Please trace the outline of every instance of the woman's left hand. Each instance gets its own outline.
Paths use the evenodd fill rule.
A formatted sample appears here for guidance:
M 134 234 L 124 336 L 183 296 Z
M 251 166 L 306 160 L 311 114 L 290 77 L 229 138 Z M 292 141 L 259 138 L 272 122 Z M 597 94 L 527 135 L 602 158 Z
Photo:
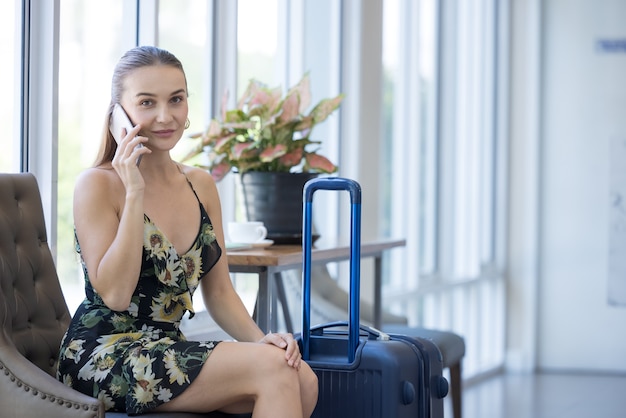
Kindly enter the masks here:
M 301 365 L 301 354 L 297 342 L 290 333 L 269 333 L 262 338 L 259 342 L 268 344 L 272 344 L 280 348 L 285 349 L 285 357 L 289 366 L 299 370 Z

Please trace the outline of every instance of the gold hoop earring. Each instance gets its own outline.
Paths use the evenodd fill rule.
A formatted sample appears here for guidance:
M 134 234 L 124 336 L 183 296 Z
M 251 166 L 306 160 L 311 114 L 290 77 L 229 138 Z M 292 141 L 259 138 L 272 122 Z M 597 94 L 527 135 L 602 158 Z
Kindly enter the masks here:
M 188 129 L 190 125 L 190 121 L 188 117 L 186 120 L 185 127 L 185 129 Z

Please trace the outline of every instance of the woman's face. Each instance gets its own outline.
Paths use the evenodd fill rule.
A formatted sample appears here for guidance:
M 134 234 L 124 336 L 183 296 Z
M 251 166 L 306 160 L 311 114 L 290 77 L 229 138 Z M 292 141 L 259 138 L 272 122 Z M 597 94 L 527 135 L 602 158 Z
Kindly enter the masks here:
M 184 75 L 182 71 L 174 67 L 161 65 L 141 67 L 127 75 L 124 81 L 124 89 L 121 99 L 121 103 L 134 125 L 141 125 L 140 135 L 149 138 L 146 146 L 153 150 L 159 150 L 170 151 L 183 135 L 188 114 L 188 108 L 186 84 Z

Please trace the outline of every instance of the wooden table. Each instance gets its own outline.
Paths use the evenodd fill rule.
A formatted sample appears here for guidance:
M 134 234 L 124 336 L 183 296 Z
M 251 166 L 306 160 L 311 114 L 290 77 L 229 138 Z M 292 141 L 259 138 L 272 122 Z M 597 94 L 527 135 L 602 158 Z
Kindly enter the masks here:
M 280 273 L 286 270 L 302 267 L 302 245 L 274 245 L 269 247 L 261 249 L 231 250 L 227 252 L 230 273 L 254 273 L 258 275 L 259 286 L 257 304 L 256 320 L 261 329 L 266 332 L 276 326 L 276 317 L 272 314 L 273 306 L 276 306 L 275 289 L 279 300 L 283 305 L 287 330 L 293 333 L 293 326 L 289 317 L 284 290 Z M 361 243 L 361 258 L 374 257 L 374 327 L 380 327 L 381 323 L 382 256 L 385 251 L 406 245 L 406 239 L 384 239 Z M 350 258 L 350 245 L 340 245 L 335 247 L 325 248 L 312 248 L 311 263 L 327 263 L 346 260 Z

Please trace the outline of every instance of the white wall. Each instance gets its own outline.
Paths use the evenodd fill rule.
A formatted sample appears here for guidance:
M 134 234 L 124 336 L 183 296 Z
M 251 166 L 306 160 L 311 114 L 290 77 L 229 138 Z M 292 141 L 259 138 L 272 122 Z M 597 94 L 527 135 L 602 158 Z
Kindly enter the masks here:
M 538 159 L 529 163 L 537 165 L 539 180 L 536 186 L 538 215 L 536 224 L 532 219 L 522 227 L 537 228 L 537 252 L 517 253 L 509 250 L 512 266 L 521 265 L 537 274 L 525 283 L 512 273 L 512 288 L 519 286 L 520 294 L 510 293 L 511 306 L 519 308 L 511 312 L 509 334 L 511 353 L 532 358 L 539 369 L 557 369 L 626 372 L 626 307 L 609 306 L 607 293 L 609 240 L 609 186 L 610 140 L 618 134 L 626 139 L 626 52 L 607 54 L 599 51 L 595 46 L 599 39 L 626 39 L 626 0 L 543 0 L 539 14 L 543 19 L 541 27 L 541 64 L 538 79 L 531 88 L 540 91 L 538 113 L 539 124 Z M 516 333 L 523 333 L 530 328 L 536 328 L 536 350 L 515 338 Z M 513 179 L 532 171 L 532 165 L 519 165 L 513 168 Z M 511 158 L 516 159 L 515 149 L 523 149 L 521 142 L 524 138 L 512 131 L 513 146 Z M 536 288 L 537 302 L 516 303 L 516 297 L 532 295 Z M 525 116 L 512 114 L 512 128 L 519 127 Z M 519 99 L 513 95 L 513 111 Z M 512 231 L 520 226 L 513 226 L 517 220 L 512 216 Z M 535 323 L 535 312 L 524 310 L 537 308 Z M 513 183 L 512 196 L 517 192 Z
M 626 2 L 619 0 L 546 0 L 544 28 L 545 39 L 543 89 L 544 117 L 543 121 L 542 202 L 540 290 L 539 366 L 547 368 L 601 369 L 626 371 L 626 307 L 612 307 L 608 303 L 609 184 L 610 141 L 616 135 L 626 136 L 626 51 L 610 54 L 600 52 L 595 45 L 601 39 L 626 39 Z

